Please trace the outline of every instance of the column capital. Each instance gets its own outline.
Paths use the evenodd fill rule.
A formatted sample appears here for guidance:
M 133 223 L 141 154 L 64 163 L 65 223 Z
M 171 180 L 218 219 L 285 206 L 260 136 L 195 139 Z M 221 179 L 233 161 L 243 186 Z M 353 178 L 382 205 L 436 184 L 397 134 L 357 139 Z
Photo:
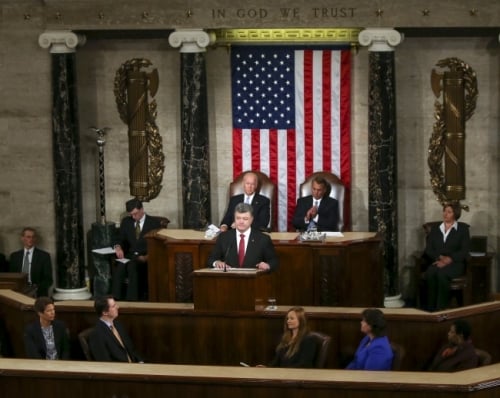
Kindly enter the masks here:
M 212 33 L 208 33 L 201 29 L 177 29 L 170 34 L 168 39 L 169 43 L 172 47 L 181 47 L 180 50 L 181 53 L 193 53 L 204 52 L 209 44 L 213 44 L 215 41 L 215 35 Z
M 74 53 L 77 45 L 84 45 L 86 41 L 86 37 L 83 35 L 78 35 L 68 30 L 61 30 L 59 31 L 47 31 L 41 34 L 40 35 L 38 40 L 39 44 L 42 48 L 50 48 L 50 53 Z
M 358 40 L 361 45 L 365 46 L 369 46 L 368 51 L 387 52 L 394 51 L 394 47 L 395 47 L 403 41 L 404 37 L 401 33 L 394 29 L 390 28 L 367 28 L 360 32 L 358 36 Z

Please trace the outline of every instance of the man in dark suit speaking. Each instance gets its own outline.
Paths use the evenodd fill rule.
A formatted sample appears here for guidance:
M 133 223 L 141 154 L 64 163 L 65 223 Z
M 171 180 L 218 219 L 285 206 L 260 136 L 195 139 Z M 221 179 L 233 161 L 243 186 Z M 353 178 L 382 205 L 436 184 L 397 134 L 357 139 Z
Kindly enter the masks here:
M 295 229 L 303 231 L 313 229 L 320 231 L 338 231 L 339 209 L 337 200 L 326 195 L 328 183 L 323 177 L 315 177 L 312 182 L 312 195 L 298 199 L 292 222 Z
M 21 238 L 24 248 L 11 254 L 10 257 L 10 272 L 23 272 L 28 274 L 28 282 L 36 288 L 36 297 L 49 296 L 49 289 L 53 283 L 52 268 L 50 254 L 47 252 L 35 247 L 36 241 L 36 232 L 34 228 L 28 227 L 24 227 L 21 233 Z
M 269 236 L 255 228 L 251 227 L 253 220 L 253 210 L 251 205 L 244 203 L 240 203 L 236 205 L 234 213 L 234 230 L 226 231 L 219 235 L 213 250 L 208 259 L 208 266 L 221 269 L 230 268 L 254 268 L 273 271 L 278 268 L 278 261 L 273 244 Z
M 244 203 L 251 204 L 253 209 L 253 218 L 252 227 L 262 230 L 267 230 L 269 225 L 270 217 L 270 200 L 256 191 L 258 187 L 258 178 L 256 174 L 252 172 L 245 172 L 243 179 L 243 187 L 244 193 L 237 195 L 231 197 L 228 206 L 226 213 L 221 223 L 220 227 L 221 231 L 226 231 L 231 228 L 235 228 L 235 221 L 234 216 L 235 208 L 238 203 Z
M 147 294 L 147 275 L 147 242 L 144 235 L 155 229 L 161 228 L 161 224 L 158 218 L 146 215 L 141 201 L 137 199 L 132 199 L 126 202 L 126 211 L 130 214 L 121 221 L 119 235 L 119 240 L 114 246 L 115 252 L 118 260 L 128 259 L 128 262 L 117 261 L 117 266 L 114 272 L 112 283 L 112 292 L 114 296 L 118 300 L 122 298 L 122 286 L 124 279 L 128 276 L 128 285 L 126 295 L 126 301 L 138 301 L 141 296 Z M 139 291 L 142 286 L 142 292 Z

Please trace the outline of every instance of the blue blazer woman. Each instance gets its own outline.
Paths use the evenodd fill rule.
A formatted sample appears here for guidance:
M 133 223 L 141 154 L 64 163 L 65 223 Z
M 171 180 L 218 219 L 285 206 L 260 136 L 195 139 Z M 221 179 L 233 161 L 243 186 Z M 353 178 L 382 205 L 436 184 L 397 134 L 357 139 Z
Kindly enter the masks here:
M 359 370 L 391 370 L 393 358 L 394 355 L 387 336 L 374 337 L 371 341 L 369 336 L 365 336 L 361 341 L 356 352 L 353 360 L 349 364 L 346 369 Z

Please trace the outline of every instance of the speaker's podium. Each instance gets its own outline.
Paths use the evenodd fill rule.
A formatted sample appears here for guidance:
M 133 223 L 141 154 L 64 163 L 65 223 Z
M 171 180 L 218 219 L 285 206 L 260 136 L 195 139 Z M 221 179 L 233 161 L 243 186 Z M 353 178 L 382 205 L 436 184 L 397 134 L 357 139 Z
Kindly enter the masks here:
M 245 268 L 232 268 L 226 271 L 218 269 L 205 268 L 193 271 L 193 298 L 195 310 L 218 311 L 254 311 L 265 304 L 269 297 L 274 297 L 273 290 L 272 275 L 267 271 Z

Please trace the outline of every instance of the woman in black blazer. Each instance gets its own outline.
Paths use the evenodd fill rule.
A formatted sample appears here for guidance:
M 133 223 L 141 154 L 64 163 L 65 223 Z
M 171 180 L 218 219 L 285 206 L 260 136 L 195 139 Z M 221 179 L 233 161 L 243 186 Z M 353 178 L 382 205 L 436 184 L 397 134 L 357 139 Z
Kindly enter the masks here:
M 425 251 L 425 255 L 430 264 L 425 273 L 427 283 L 428 295 L 428 306 L 430 311 L 441 310 L 446 308 L 449 302 L 450 288 L 450 281 L 454 278 L 461 276 L 465 273 L 465 263 L 469 250 L 470 240 L 468 224 L 457 222 L 461 214 L 461 207 L 457 204 L 445 204 L 443 207 L 443 222 L 439 225 L 434 226 L 428 234 Z
M 38 315 L 39 319 L 34 322 L 27 325 L 24 334 L 24 341 L 26 357 L 33 359 L 48 359 L 52 360 L 59 359 L 70 359 L 70 355 L 68 331 L 64 323 L 55 319 L 55 307 L 52 298 L 42 296 L 36 299 L 34 305 L 34 310 Z
M 284 322 L 284 331 L 281 340 L 276 349 L 275 356 L 269 366 L 273 367 L 292 368 L 314 368 L 314 361 L 317 349 L 317 345 L 313 336 L 309 334 L 305 312 L 302 307 L 292 307 L 287 313 Z

